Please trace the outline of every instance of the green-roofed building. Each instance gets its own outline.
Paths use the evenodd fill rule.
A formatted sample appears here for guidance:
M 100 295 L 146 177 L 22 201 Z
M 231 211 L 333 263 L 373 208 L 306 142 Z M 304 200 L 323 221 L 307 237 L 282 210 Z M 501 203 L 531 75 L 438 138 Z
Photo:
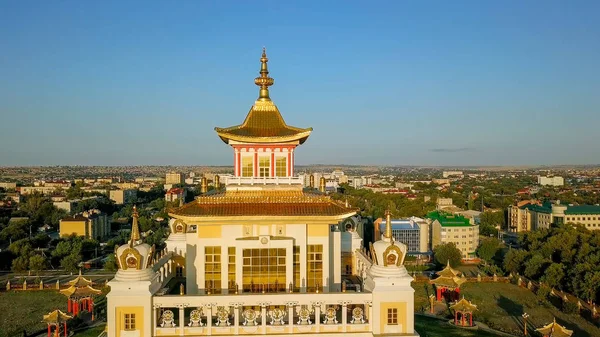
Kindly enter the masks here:
M 432 249 L 439 245 L 446 243 L 453 242 L 462 253 L 464 259 L 470 259 L 475 257 L 475 251 L 479 243 L 479 225 L 472 224 L 469 218 L 459 215 L 455 215 L 439 211 L 436 211 L 428 213 L 427 218 L 431 225 L 432 237 Z
M 553 224 L 561 224 L 566 223 L 579 224 L 590 230 L 595 230 L 600 229 L 600 206 L 596 205 L 570 205 L 562 204 L 558 201 L 555 203 L 545 203 L 542 205 L 531 203 L 523 205 L 508 206 L 509 229 L 512 233 L 548 228 Z

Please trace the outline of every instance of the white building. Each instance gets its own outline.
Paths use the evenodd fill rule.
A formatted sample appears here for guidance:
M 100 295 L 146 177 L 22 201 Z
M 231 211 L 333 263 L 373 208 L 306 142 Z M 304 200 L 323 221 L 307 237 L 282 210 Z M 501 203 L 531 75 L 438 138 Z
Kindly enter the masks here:
M 546 176 L 538 176 L 538 184 L 545 186 L 563 186 L 564 184 L 564 178 L 559 176 L 548 177 Z

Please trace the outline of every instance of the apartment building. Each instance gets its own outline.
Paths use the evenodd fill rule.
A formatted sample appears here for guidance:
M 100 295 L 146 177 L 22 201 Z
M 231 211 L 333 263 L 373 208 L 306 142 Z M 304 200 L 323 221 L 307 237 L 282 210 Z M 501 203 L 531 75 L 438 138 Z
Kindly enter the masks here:
M 88 239 L 95 239 L 103 241 L 110 235 L 110 224 L 107 215 L 96 209 L 94 209 L 61 219 L 59 223 L 59 228 L 60 236 L 68 236 L 74 234 L 78 236 L 82 236 Z
M 539 229 L 549 228 L 553 224 L 561 224 L 566 223 L 579 224 L 590 230 L 595 230 L 600 229 L 600 205 L 565 205 L 558 201 L 555 203 L 547 203 L 541 204 L 533 202 L 525 204 L 508 206 L 509 231 L 515 233 Z
M 109 198 L 112 200 L 117 204 L 125 204 L 133 202 L 137 196 L 137 190 L 133 189 L 121 189 L 119 190 L 111 190 L 109 194 Z
M 564 186 L 564 178 L 559 176 L 548 177 L 544 176 L 538 176 L 538 183 L 539 185 L 552 186 Z
M 392 236 L 395 241 L 401 242 L 408 246 L 408 255 L 419 256 L 431 254 L 429 225 L 425 219 L 414 217 L 399 219 L 391 219 L 392 231 Z M 387 223 L 385 219 L 379 218 L 374 222 L 375 237 L 374 235 L 375 240 L 380 239 L 385 230 Z
M 475 252 L 479 243 L 479 225 L 474 224 L 466 217 L 458 215 L 453 215 L 439 211 L 433 211 L 426 216 L 431 225 L 432 239 L 431 245 L 434 250 L 438 245 L 453 242 L 461 252 L 463 259 L 471 259 L 475 257 Z

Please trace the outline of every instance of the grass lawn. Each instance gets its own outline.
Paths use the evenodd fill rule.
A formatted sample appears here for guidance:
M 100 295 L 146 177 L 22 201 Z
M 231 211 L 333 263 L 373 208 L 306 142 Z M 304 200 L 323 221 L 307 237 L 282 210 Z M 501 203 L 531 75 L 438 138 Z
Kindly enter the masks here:
M 54 290 L 45 290 L 43 291 L 12 291 L 0 293 L 0 307 L 2 311 L 0 318 L 0 337 L 13 336 L 22 333 L 24 329 L 29 333 L 46 328 L 47 325 L 41 322 L 43 315 L 57 309 L 67 312 L 67 298 Z
M 600 329 L 577 314 L 571 315 L 563 313 L 554 306 L 547 307 L 539 304 L 534 293 L 527 289 L 512 284 L 502 283 L 476 283 L 468 282 L 461 287 L 461 294 L 478 306 L 478 310 L 474 314 L 474 320 L 482 322 L 495 329 L 515 334 L 521 333 L 523 322 L 521 316 L 525 311 L 529 314 L 528 325 L 530 331 L 536 328 L 551 322 L 555 316 L 557 322 L 574 331 L 574 336 L 581 337 L 587 337 L 600 336 Z M 412 283 L 415 290 L 415 310 L 427 310 L 429 306 L 427 298 L 433 289 L 430 285 L 423 283 Z
M 75 333 L 72 337 L 97 337 L 100 333 L 104 331 L 106 326 L 105 325 L 101 325 L 101 326 L 94 327 L 86 330 Z
M 474 330 L 470 330 L 454 327 L 444 321 L 432 318 L 420 316 L 415 316 L 415 328 L 421 337 L 440 337 L 444 336 L 453 337 L 498 337 L 499 335 L 490 333 L 485 331 Z

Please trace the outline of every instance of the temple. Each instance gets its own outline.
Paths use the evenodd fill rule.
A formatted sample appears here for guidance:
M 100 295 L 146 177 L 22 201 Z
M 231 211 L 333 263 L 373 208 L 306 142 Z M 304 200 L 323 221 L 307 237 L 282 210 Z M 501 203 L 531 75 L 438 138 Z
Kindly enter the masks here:
M 572 336 L 573 332 L 572 330 L 569 330 L 562 326 L 556 322 L 556 318 L 552 322 L 540 328 L 539 328 L 535 330 L 542 335 L 544 337 L 568 337 Z
M 436 292 L 436 300 L 439 301 L 443 300 L 444 298 L 450 301 L 455 301 L 459 299 L 460 293 L 460 286 L 467 281 L 464 276 L 460 271 L 453 269 L 448 261 L 446 267 L 442 270 L 435 274 L 439 276 L 429 282 L 435 286 Z
M 294 151 L 307 140 L 313 129 L 288 126 L 270 97 L 269 88 L 275 82 L 269 75 L 267 54 L 263 49 L 259 76 L 254 81 L 259 87 L 259 96 L 241 125 L 215 129 L 219 137 L 233 148 L 233 174 L 219 176 L 214 190 L 208 191 L 206 180 L 202 180 L 201 195 L 191 202 L 169 211 L 170 234 L 164 250 L 157 251 L 141 240 L 135 211 L 130 241 L 114 251 L 120 268 L 109 284 L 111 289 L 107 297 L 109 337 L 136 336 L 282 335 L 297 334 L 340 336 L 349 334 L 362 337 L 376 335 L 403 336 L 419 336 L 414 330 L 414 291 L 411 285 L 412 279 L 403 265 L 407 250 L 406 245 L 393 240 L 390 227 L 367 251 L 356 233 L 349 229 L 350 235 L 342 235 L 340 225 L 359 210 L 332 199 L 325 193 L 325 187 L 317 189 L 303 187 L 304 176 L 294 175 Z

